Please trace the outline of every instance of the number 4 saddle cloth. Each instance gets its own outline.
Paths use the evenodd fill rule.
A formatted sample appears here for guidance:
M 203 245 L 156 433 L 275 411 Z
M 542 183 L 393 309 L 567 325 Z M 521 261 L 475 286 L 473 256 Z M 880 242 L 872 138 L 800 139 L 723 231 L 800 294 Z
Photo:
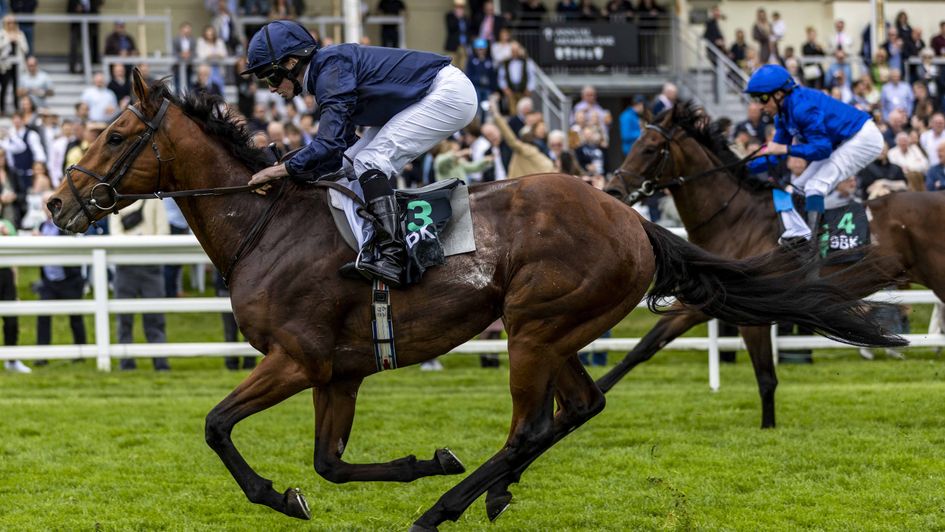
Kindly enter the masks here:
M 427 268 L 444 263 L 446 257 L 475 251 L 476 247 L 467 186 L 460 179 L 449 179 L 417 189 L 399 189 L 395 191 L 399 206 L 407 251 L 407 258 L 405 286 L 418 282 Z M 351 249 L 358 251 L 355 238 L 344 212 L 344 203 L 353 201 L 335 190 L 330 190 L 331 210 L 335 223 L 343 238 Z
M 819 239 L 820 255 L 826 257 L 827 264 L 838 264 L 855 262 L 865 257 L 865 247 L 870 244 L 870 231 L 868 217 L 865 207 L 859 203 L 852 201 L 845 205 L 826 210 L 823 219 Z

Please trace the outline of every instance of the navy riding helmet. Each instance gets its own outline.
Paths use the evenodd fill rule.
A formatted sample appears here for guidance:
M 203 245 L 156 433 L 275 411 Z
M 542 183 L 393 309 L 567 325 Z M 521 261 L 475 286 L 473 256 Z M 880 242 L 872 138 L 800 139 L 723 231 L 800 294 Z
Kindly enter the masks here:
M 778 91 L 790 92 L 796 87 L 796 83 L 791 74 L 784 68 L 779 65 L 765 65 L 755 70 L 743 92 L 753 96 L 770 95 Z
M 302 89 L 297 79 L 299 73 L 308 61 L 304 60 L 312 56 L 318 50 L 318 43 L 301 24 L 291 21 L 280 20 L 269 23 L 253 36 L 247 48 L 247 69 L 240 73 L 241 75 L 252 74 L 261 79 L 265 79 L 271 86 L 277 86 L 286 78 L 292 79 L 296 96 Z M 291 71 L 280 64 L 290 57 L 302 58 Z

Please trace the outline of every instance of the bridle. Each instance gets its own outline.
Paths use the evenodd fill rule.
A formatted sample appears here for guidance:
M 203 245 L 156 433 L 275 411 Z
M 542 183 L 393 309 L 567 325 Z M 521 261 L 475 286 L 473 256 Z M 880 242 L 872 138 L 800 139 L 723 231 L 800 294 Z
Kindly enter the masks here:
M 679 175 L 665 182 L 658 182 L 659 178 L 664 175 L 668 165 L 674 162 L 671 157 L 670 146 L 675 140 L 679 127 L 674 126 L 668 130 L 659 125 L 660 124 L 646 124 L 645 129 L 658 132 L 664 139 L 660 147 L 660 159 L 648 176 L 633 173 L 621 168 L 615 171 L 615 175 L 623 175 L 631 178 L 642 179 L 639 188 L 629 193 L 624 199 L 627 204 L 632 206 L 644 198 L 649 197 L 658 191 L 681 186 L 687 183 L 713 174 L 738 168 L 746 164 L 764 149 L 765 145 L 760 146 L 746 156 L 735 162 L 712 168 L 701 173 L 690 176 Z M 726 208 L 729 202 L 725 202 Z M 740 185 L 736 192 L 741 189 Z

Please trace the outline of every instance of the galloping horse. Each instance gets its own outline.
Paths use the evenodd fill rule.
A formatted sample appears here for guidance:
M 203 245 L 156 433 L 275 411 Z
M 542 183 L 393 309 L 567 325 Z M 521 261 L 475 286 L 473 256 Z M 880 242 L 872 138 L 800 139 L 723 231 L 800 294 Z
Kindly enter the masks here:
M 445 520 L 456 520 L 476 498 L 488 491 L 487 512 L 492 520 L 507 507 L 511 496 L 506 489 L 538 456 L 604 408 L 604 396 L 578 362 L 577 351 L 630 313 L 655 278 L 650 298 L 674 297 L 736 323 L 759 323 L 782 319 L 795 319 L 828 335 L 858 344 L 901 345 L 903 340 L 885 334 L 864 315 L 864 303 L 848 294 L 848 286 L 816 279 L 817 262 L 778 252 L 742 262 L 718 259 L 638 216 L 624 204 L 566 175 L 548 174 L 478 186 L 470 193 L 477 252 L 456 256 L 426 274 L 423 284 L 391 294 L 400 365 L 415 364 L 450 351 L 502 315 L 507 328 L 513 414 L 508 439 L 501 450 L 439 499 L 413 526 L 419 530 L 433 530 Z M 342 279 L 336 270 L 353 256 L 332 222 L 325 189 L 286 180 L 283 192 L 262 197 L 239 187 L 267 162 L 262 152 L 251 148 L 244 128 L 221 110 L 222 100 L 204 95 L 174 96 L 162 83 L 147 87 L 138 72 L 133 73 L 133 92 L 138 103 L 119 115 L 73 168 L 48 204 L 58 226 L 81 233 L 95 220 L 134 202 L 134 195 L 165 191 L 175 199 L 214 266 L 229 273 L 233 310 L 249 343 L 266 355 L 255 371 L 206 416 L 206 439 L 251 501 L 303 520 L 311 517 L 307 502 L 297 490 L 275 491 L 271 481 L 257 474 L 234 447 L 230 435 L 236 422 L 313 387 L 316 416 L 314 468 L 328 481 L 410 481 L 426 476 L 462 473 L 465 467 L 446 449 L 438 449 L 429 461 L 410 456 L 384 463 L 353 464 L 342 461 L 352 426 L 358 389 L 364 378 L 378 371 L 371 336 L 370 291 L 365 283 Z M 242 194 L 208 195 L 207 187 L 222 193 L 240 190 Z
M 637 142 L 605 190 L 622 199 L 633 191 L 669 188 L 691 242 L 714 254 L 734 258 L 758 255 L 776 248 L 781 229 L 769 187 L 747 176 L 743 168 L 734 172 L 720 167 L 738 167 L 738 158 L 729 148 L 724 136 L 713 130 L 708 117 L 701 108 L 690 103 L 679 105 L 657 117 Z M 872 217 L 870 224 L 873 245 L 869 250 L 873 265 L 888 275 L 928 286 L 941 299 L 945 299 L 945 250 L 940 234 L 945 218 L 945 194 L 937 192 L 903 192 L 882 197 L 865 203 Z M 689 309 L 663 318 L 620 363 L 596 382 L 605 393 L 635 366 L 649 359 L 665 345 L 694 326 L 709 319 L 704 313 Z M 741 327 L 740 332 L 748 349 L 758 383 L 762 406 L 762 428 L 775 427 L 774 395 L 777 384 L 770 334 L 768 327 Z M 860 262 L 835 275 L 861 276 L 864 264 Z M 823 272 L 835 272 L 841 267 L 831 266 Z

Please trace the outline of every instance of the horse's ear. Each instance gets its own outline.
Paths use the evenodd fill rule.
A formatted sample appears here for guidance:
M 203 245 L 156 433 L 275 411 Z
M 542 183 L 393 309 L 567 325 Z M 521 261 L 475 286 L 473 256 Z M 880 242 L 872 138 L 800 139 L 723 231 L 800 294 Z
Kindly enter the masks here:
M 132 71 L 132 91 L 136 101 L 138 102 L 143 113 L 149 104 L 149 90 L 146 82 L 137 67 L 134 67 Z

